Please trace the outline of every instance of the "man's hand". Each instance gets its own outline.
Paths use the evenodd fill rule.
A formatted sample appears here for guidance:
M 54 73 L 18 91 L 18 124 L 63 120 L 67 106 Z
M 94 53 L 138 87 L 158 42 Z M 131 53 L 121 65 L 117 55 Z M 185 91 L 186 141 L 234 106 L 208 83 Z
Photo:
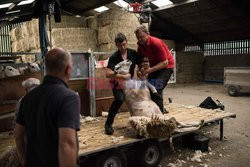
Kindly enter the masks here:
M 140 72 L 141 72 L 142 75 L 146 75 L 150 73 L 151 73 L 152 68 L 149 67 L 149 68 L 144 69 L 146 68 L 141 68 Z
M 130 79 L 131 78 L 131 74 L 130 73 L 122 75 L 124 80 Z

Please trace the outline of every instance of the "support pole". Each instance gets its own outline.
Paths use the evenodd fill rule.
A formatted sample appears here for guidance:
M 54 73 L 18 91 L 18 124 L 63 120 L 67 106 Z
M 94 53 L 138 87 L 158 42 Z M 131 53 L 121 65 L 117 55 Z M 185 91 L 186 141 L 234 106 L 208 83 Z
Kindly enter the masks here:
M 223 124 L 223 119 L 221 119 L 220 122 L 220 140 L 223 141 L 223 137 L 224 137 L 223 133 L 224 129 Z
M 48 46 L 48 38 L 46 28 L 46 16 L 47 15 L 43 14 L 39 17 L 39 36 L 40 44 L 41 56 L 43 60 L 44 58 L 44 57 L 46 54 L 48 50 L 47 48 Z M 42 66 L 42 71 L 41 69 L 42 76 L 45 76 L 45 70 L 44 68 L 46 67 Z

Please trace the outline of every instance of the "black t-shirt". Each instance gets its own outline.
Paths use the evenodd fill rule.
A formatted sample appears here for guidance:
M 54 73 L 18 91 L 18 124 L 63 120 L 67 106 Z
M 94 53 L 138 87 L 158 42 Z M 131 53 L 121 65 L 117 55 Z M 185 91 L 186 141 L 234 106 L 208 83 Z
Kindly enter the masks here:
M 127 59 L 129 59 L 132 63 L 130 69 L 130 73 L 132 78 L 134 74 L 134 69 L 136 64 L 140 64 L 141 63 L 143 58 L 137 54 L 137 52 L 135 50 L 131 49 L 128 48 L 127 51 Z M 108 68 L 114 71 L 114 66 L 123 61 L 123 59 L 119 50 L 115 52 L 109 59 L 107 67 Z
M 59 128 L 72 128 L 78 130 L 80 129 L 80 103 L 79 96 L 67 87 L 67 85 L 61 80 L 57 78 L 49 76 L 46 76 L 42 84 L 27 94 L 22 100 L 19 113 L 18 112 L 17 123 L 25 126 L 27 138 L 26 158 L 27 166 L 34 167 L 55 167 L 59 166 L 58 161 L 58 148 L 59 138 L 58 134 Z

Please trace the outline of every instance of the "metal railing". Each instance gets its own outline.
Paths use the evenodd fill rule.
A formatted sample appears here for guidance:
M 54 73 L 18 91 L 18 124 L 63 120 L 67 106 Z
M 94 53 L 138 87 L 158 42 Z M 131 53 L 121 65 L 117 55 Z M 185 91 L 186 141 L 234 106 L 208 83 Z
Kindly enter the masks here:
M 185 52 L 192 51 L 202 51 L 204 52 L 204 56 L 224 55 L 235 55 L 250 54 L 250 39 L 246 39 L 244 40 L 228 41 L 218 42 L 204 43 L 203 47 L 204 49 L 203 51 L 200 46 L 196 45 L 191 45 L 185 46 Z
M 16 23 L 18 24 L 13 24 L 0 27 L 0 53 L 4 53 L 5 51 L 5 53 L 12 52 L 12 43 L 11 39 L 10 32 L 13 28 L 19 27 L 23 24 L 21 23 Z M 0 56 L 12 56 L 9 54 L 0 54 Z

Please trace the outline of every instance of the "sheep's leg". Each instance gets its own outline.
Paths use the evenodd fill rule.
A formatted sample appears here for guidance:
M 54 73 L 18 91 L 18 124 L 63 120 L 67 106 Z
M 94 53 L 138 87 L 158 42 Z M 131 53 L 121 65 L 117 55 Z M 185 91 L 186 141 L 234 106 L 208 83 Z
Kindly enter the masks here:
M 151 91 L 153 93 L 157 93 L 157 91 L 155 87 L 151 84 L 148 82 L 147 81 L 147 86 Z

